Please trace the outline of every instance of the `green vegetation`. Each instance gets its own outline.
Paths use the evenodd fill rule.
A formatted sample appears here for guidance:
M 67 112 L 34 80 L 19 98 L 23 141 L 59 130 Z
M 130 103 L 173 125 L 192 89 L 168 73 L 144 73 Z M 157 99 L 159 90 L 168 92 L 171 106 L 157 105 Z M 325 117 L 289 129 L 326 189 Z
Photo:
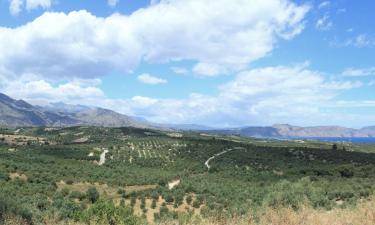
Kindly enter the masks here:
M 366 199 L 373 193 L 375 181 L 375 147 L 371 145 L 343 143 L 332 144 L 314 141 L 303 142 L 251 139 L 227 136 L 213 136 L 187 132 L 180 134 L 143 129 L 127 128 L 72 127 L 59 129 L 23 128 L 18 131 L 20 135 L 48 140 L 48 144 L 37 142 L 11 146 L 7 143 L 0 144 L 0 222 L 7 214 L 16 217 L 28 224 L 49 224 L 52 218 L 56 221 L 86 224 L 145 224 L 149 221 L 180 220 L 188 221 L 194 215 L 205 217 L 228 217 L 256 212 L 260 209 L 268 207 L 290 207 L 296 210 L 303 204 L 309 204 L 312 208 L 327 209 L 353 206 L 361 199 Z M 101 155 L 106 150 L 110 151 L 105 155 L 104 165 L 98 165 Z M 12 130 L 3 128 L 2 132 L 12 136 Z M 171 186 L 172 181 L 179 181 Z

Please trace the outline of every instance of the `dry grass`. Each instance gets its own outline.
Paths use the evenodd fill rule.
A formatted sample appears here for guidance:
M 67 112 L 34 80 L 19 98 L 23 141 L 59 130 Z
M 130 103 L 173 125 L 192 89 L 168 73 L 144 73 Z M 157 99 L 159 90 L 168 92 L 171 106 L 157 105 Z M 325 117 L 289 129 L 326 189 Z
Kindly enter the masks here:
M 265 209 L 261 215 L 259 220 L 257 221 L 251 216 L 236 217 L 228 219 L 226 218 L 212 218 L 192 221 L 190 224 L 199 225 L 375 225 L 375 195 L 371 200 L 360 203 L 355 207 L 342 209 L 341 207 L 330 211 L 310 208 L 311 207 L 303 207 L 298 211 L 288 208 L 275 209 L 271 208 Z M 171 225 L 176 223 L 169 222 L 158 225 Z
M 343 209 L 339 208 L 330 211 L 313 209 L 309 207 L 303 207 L 298 211 L 294 211 L 293 209 L 287 208 L 276 209 L 270 208 L 265 209 L 261 215 L 259 220 L 257 222 L 252 216 L 248 216 L 229 218 L 221 217 L 223 218 L 213 218 L 203 219 L 199 216 L 195 216 L 187 223 L 180 223 L 176 221 L 172 221 L 160 223 L 157 225 L 175 225 L 179 224 L 194 225 L 375 225 L 375 198 L 371 198 L 374 199 L 365 202 L 359 203 L 356 207 Z M 61 224 L 70 225 L 83 225 L 82 223 L 69 221 L 62 222 L 57 220 L 54 218 L 48 218 L 44 221 L 46 224 L 63 225 Z M 17 217 L 8 216 L 4 218 L 4 224 L 15 225 L 22 225 L 27 223 Z M 147 207 L 152 203 L 147 200 Z M 139 208 L 139 203 L 137 200 L 136 208 Z
M 9 177 L 13 180 L 17 179 L 17 178 L 24 181 L 27 181 L 28 178 L 27 177 L 25 174 L 21 174 L 16 172 L 14 173 L 9 173 Z
M 74 191 L 85 192 L 91 187 L 95 187 L 101 195 L 105 195 L 106 197 L 111 199 L 114 200 L 121 197 L 117 192 L 120 188 L 124 190 L 128 193 L 133 192 L 145 191 L 146 190 L 154 189 L 158 186 L 155 184 L 145 185 L 123 186 L 110 186 L 106 184 L 93 183 L 85 182 L 80 182 L 74 183 L 70 185 L 66 184 L 64 181 L 61 181 L 56 183 L 57 187 L 60 192 L 63 188 L 67 188 L 71 191 Z

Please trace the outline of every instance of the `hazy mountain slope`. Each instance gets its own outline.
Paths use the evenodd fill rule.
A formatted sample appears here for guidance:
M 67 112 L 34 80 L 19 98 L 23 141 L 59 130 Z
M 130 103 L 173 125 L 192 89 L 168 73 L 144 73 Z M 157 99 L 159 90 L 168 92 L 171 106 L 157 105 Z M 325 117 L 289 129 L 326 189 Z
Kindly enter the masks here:
M 371 127 L 367 127 L 360 129 L 356 129 L 348 128 L 337 126 L 327 126 L 305 127 L 293 126 L 286 124 L 277 124 L 270 127 L 247 127 L 230 129 L 212 130 L 207 132 L 212 133 L 232 135 L 238 135 L 250 137 L 280 137 L 278 138 L 287 137 L 375 137 L 375 126 Z
M 112 127 L 131 126 L 143 128 L 152 128 L 154 127 L 145 121 L 138 121 L 128 116 L 120 114 L 110 110 L 84 106 L 77 106 L 60 103 L 51 104 L 46 107 L 34 106 L 22 100 L 16 100 L 0 93 L 0 125 L 13 127 L 24 126 L 68 126 L 87 125 Z
M 355 129 L 336 126 L 325 126 L 307 127 L 303 127 L 293 126 L 286 124 L 277 124 L 273 126 L 272 127 L 276 129 L 280 136 L 299 137 L 354 137 L 358 135 L 358 130 Z
M 16 126 L 33 126 L 54 125 L 57 123 L 68 124 L 73 124 L 79 122 L 72 118 L 66 115 L 62 115 L 52 112 L 47 112 L 42 109 L 38 107 L 33 106 L 24 101 L 20 100 L 15 100 L 5 95 L 0 93 L 0 124 L 3 125 L 15 127 Z
M 82 124 L 89 125 L 99 126 L 114 127 L 131 126 L 141 128 L 147 128 L 152 127 L 151 125 L 144 121 L 137 121 L 130 117 L 119 113 L 117 113 L 111 110 L 100 108 L 90 108 L 92 109 L 87 109 L 73 114 L 73 117 L 80 121 Z

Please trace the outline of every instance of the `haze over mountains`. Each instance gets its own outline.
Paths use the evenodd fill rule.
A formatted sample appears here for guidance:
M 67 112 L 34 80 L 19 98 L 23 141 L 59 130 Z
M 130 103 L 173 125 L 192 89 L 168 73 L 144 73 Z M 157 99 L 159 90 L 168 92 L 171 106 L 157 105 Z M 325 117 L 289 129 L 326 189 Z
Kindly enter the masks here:
M 287 124 L 276 124 L 269 127 L 248 127 L 228 129 L 216 130 L 210 130 L 209 133 L 215 133 L 231 135 L 239 135 L 247 137 L 260 137 L 271 138 L 294 137 L 353 137 L 375 137 L 375 126 L 367 127 L 359 129 L 348 128 L 344 127 L 336 126 L 327 126 L 305 127 L 294 126 Z
M 103 126 L 110 127 L 131 126 L 145 128 L 151 128 L 152 126 L 146 122 L 137 120 L 125 115 L 117 113 L 111 110 L 101 108 L 84 106 L 74 106 L 61 103 L 54 103 L 46 107 L 34 106 L 22 100 L 16 100 L 0 93 L 0 125 L 13 127 L 26 126 L 76 126 L 80 125 Z
M 121 114 L 111 110 L 96 107 L 92 107 L 80 105 L 69 105 L 61 102 L 57 103 L 53 103 L 44 107 L 32 105 L 22 100 L 15 100 L 6 95 L 0 93 L 0 125 L 13 127 L 30 126 L 78 126 L 82 125 L 91 126 L 118 127 L 130 126 L 134 127 L 143 128 L 169 129 L 182 130 L 193 130 L 210 133 L 247 136 L 248 137 L 268 137 L 272 138 L 289 137 L 375 137 L 375 126 L 371 126 L 360 129 L 356 129 L 337 126 L 297 127 L 286 124 L 278 124 L 267 127 L 247 127 L 227 129 L 214 129 L 203 125 L 187 124 L 157 124 L 151 123 L 140 117 L 133 117 Z

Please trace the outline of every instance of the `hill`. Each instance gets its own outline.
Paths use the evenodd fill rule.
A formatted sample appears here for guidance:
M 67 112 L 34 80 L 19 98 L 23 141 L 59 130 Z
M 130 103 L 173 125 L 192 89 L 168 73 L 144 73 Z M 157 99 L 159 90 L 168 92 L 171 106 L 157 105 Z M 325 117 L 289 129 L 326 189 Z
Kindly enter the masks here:
M 292 141 L 266 140 L 203 134 L 192 132 L 172 132 L 126 127 L 121 128 L 91 127 L 79 127 L 51 128 L 35 127 L 11 129 L 7 128 L 0 129 L 0 223 L 5 218 L 17 217 L 7 224 L 130 224 L 136 225 L 157 224 L 192 224 L 272 224 L 267 220 L 272 219 L 273 224 L 302 224 L 306 220 L 311 222 L 305 224 L 322 224 L 310 216 L 323 217 L 333 212 L 340 213 L 342 208 L 353 209 L 358 202 L 359 208 L 373 212 L 374 207 L 366 204 L 373 196 L 375 177 L 375 145 L 368 145 L 345 143 L 337 143 L 337 148 L 333 148 L 332 143 L 313 141 L 298 142 Z M 367 220 L 374 214 L 356 212 Z M 293 218 L 299 221 L 292 223 L 287 221 Z M 269 213 L 279 213 L 270 218 Z
M 155 127 L 145 121 L 139 121 L 131 117 L 106 109 L 95 107 L 67 105 L 63 103 L 51 104 L 45 107 L 34 106 L 22 100 L 15 100 L 6 95 L 0 93 L 0 125 L 12 127 L 31 126 L 50 126 L 54 127 L 79 126 L 96 126 L 113 127 L 130 126 L 144 128 L 148 128 Z

